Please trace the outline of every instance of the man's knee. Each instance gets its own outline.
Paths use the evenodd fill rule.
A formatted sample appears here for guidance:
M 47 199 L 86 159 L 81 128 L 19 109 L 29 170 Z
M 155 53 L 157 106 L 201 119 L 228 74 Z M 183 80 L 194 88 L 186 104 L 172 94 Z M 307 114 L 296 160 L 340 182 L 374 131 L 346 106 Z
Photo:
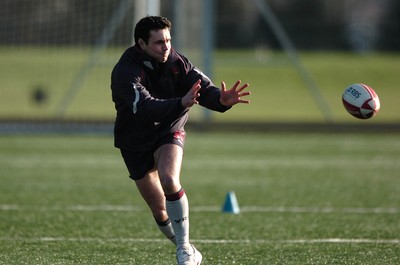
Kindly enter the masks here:
M 179 179 L 179 176 L 175 176 L 165 175 L 164 176 L 160 176 L 161 184 L 166 195 L 172 194 L 177 192 L 179 191 L 181 187 Z
M 179 191 L 180 187 L 180 174 L 182 159 L 182 155 L 183 151 L 181 147 L 173 144 L 167 144 L 160 147 L 157 153 L 157 167 L 161 183 L 162 186 L 166 194 L 170 194 Z

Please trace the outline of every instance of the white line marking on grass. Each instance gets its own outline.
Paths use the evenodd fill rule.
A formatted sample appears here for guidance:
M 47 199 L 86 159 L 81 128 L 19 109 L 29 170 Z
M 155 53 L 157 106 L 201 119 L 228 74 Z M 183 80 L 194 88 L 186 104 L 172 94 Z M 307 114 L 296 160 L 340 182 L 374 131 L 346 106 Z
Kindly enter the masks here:
M 245 206 L 240 207 L 241 213 L 269 213 L 273 212 L 282 213 L 339 213 L 362 214 L 400 214 L 400 208 L 386 208 L 382 207 L 370 208 L 357 207 L 351 208 L 318 207 L 301 207 L 269 206 Z M 0 206 L 0 211 L 74 211 L 86 211 L 90 212 L 103 211 L 113 211 L 117 212 L 120 211 L 124 212 L 135 211 L 148 211 L 144 206 L 114 205 L 82 205 L 60 206 L 39 206 L 35 205 L 31 206 L 24 206 L 9 204 L 4 204 Z M 196 212 L 220 212 L 223 208 L 219 206 L 192 206 L 189 211 Z
M 250 240 L 248 239 L 244 240 L 236 239 L 238 240 L 220 239 L 194 239 L 191 241 L 195 243 L 212 244 L 274 244 L 278 243 L 289 244 L 319 244 L 323 243 L 346 244 L 400 244 L 400 239 L 371 239 L 361 238 L 357 239 L 343 238 L 326 238 L 324 239 L 298 239 L 276 240 L 270 240 L 258 239 Z M 163 243 L 169 243 L 169 241 L 165 239 L 134 238 L 94 238 L 90 237 L 86 238 L 50 237 L 22 238 L 18 237 L 14 238 L 2 237 L 0 241 L 12 241 L 35 242 L 118 242 L 124 243 L 129 242 L 140 242 Z
M 90 212 L 103 211 L 116 211 L 114 212 L 123 211 L 143 211 L 146 209 L 143 207 L 138 207 L 126 205 L 83 205 L 61 206 L 40 206 L 34 205 L 30 206 L 10 205 L 0 205 L 0 210 L 3 211 L 60 211 L 86 211 Z
M 261 239 L 249 240 L 207 240 L 208 239 L 202 240 L 191 240 L 194 242 L 203 243 L 226 244 L 240 244 L 244 243 L 259 244 L 280 243 L 293 244 L 306 244 L 329 243 L 336 243 L 355 244 L 359 243 L 370 244 L 400 244 L 400 239 L 367 239 L 363 238 L 359 239 L 352 239 L 330 238 L 325 239 L 300 239 L 278 240 L 265 240 Z
M 270 207 L 250 206 L 246 206 L 241 209 L 244 212 L 271 212 L 294 213 L 345 213 L 368 214 L 372 213 L 379 214 L 385 213 L 394 214 L 400 213 L 400 208 L 364 208 L 360 207 L 354 208 L 344 208 L 322 207 Z
M 377 244 L 400 244 L 400 239 L 367 239 L 363 238 L 357 239 L 349 239 L 333 238 L 330 238 L 326 239 L 303 239 L 287 240 L 283 240 L 279 242 L 286 243 L 306 243 L 304 244 L 311 243 L 349 243 L 353 244 L 356 243 Z

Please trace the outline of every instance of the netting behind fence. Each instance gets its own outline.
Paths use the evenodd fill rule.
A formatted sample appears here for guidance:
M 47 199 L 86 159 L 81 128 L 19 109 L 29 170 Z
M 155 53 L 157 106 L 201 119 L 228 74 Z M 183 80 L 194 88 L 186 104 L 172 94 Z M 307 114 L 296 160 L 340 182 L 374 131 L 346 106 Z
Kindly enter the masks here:
M 130 45 L 132 38 L 132 28 L 133 22 L 132 1 L 54 1 L 42 0 L 36 1 L 2 1 L 0 9 L 1 25 L 0 34 L 0 69 L 1 81 L 0 118 L 19 119 L 67 117 L 91 118 L 110 117 L 109 96 L 105 88 L 109 83 L 110 65 L 116 61 L 121 51 L 121 47 L 126 47 Z
M 6 0 L 0 2 L 0 120 L 49 119 L 112 120 L 115 116 L 109 88 L 111 69 L 124 50 L 131 45 L 137 0 L 35 0 Z M 254 84 L 255 96 L 252 114 L 248 109 L 224 116 L 234 120 L 233 114 L 242 119 L 281 120 L 323 120 L 323 116 L 316 105 L 306 86 L 285 56 L 276 55 L 276 50 L 284 50 L 272 28 L 254 1 L 214 1 L 214 16 L 215 43 L 218 48 L 245 49 L 250 53 L 244 55 L 240 52 L 221 56 L 213 79 L 217 85 L 223 80 L 232 83 L 237 78 Z M 369 1 L 362 5 L 364 12 L 356 12 L 363 1 L 309 1 L 305 3 L 299 0 L 283 1 L 258 1 L 270 4 L 295 47 L 310 49 L 321 48 L 338 48 L 349 47 L 363 40 L 361 50 L 380 43 L 391 36 L 388 47 L 398 42 L 400 34 L 392 34 L 398 27 L 398 20 L 394 14 L 399 3 L 395 0 Z M 202 68 L 206 56 L 202 53 L 203 23 L 211 18 L 212 10 L 202 10 L 204 1 L 161 0 L 161 15 L 168 16 L 174 23 L 172 33 L 174 46 L 187 54 L 194 63 Z M 343 76 L 343 82 L 337 85 L 338 93 L 351 82 L 371 81 L 372 75 L 365 79 L 356 78 L 352 80 Z M 325 105 L 336 108 L 340 98 L 335 94 Z M 377 85 L 392 85 L 387 78 L 386 84 L 381 82 L 384 78 L 383 74 L 376 73 Z M 195 109 L 190 117 L 203 118 L 202 111 Z M 258 109 L 272 103 L 279 107 L 271 106 L 263 113 Z M 265 92 L 266 88 L 281 91 L 279 95 Z M 284 105 L 291 107 L 284 112 L 277 110 Z M 330 96 L 331 91 L 322 91 L 322 96 Z M 349 31 L 353 32 L 350 39 L 345 33 Z M 268 96 L 262 102 L 260 94 Z M 245 80 L 250 74 L 254 75 L 251 80 Z M 333 73 L 338 80 L 339 73 Z M 370 24 L 361 23 L 363 19 Z M 300 94 L 301 100 L 295 100 Z M 351 12 L 359 15 L 353 17 Z M 311 72 L 311 77 L 317 76 Z

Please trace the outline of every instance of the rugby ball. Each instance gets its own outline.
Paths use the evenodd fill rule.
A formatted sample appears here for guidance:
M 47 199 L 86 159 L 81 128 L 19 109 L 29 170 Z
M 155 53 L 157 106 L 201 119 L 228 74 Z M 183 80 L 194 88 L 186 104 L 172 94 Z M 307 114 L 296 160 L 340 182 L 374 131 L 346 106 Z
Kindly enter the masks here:
M 368 119 L 372 117 L 377 114 L 380 108 L 380 101 L 378 96 L 372 88 L 367 85 L 363 84 L 352 84 L 344 90 L 342 97 L 342 101 L 344 106 L 348 113 L 357 118 L 362 119 Z

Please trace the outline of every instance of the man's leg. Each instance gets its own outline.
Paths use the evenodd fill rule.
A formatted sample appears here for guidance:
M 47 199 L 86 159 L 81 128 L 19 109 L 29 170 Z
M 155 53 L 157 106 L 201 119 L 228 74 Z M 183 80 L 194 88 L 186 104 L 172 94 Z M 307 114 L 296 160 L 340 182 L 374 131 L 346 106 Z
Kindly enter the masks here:
M 189 236 L 188 201 L 180 182 L 180 172 L 183 154 L 183 150 L 180 146 L 173 144 L 165 144 L 158 149 L 154 155 L 156 169 L 149 171 L 144 178 L 136 181 L 137 186 L 143 198 L 145 199 L 158 223 L 167 221 L 170 233 L 175 233 L 175 241 L 171 239 L 177 246 L 177 256 L 178 264 L 200 264 L 202 259 L 201 253 L 196 250 L 189 242 Z M 162 232 L 168 237 L 166 230 L 160 228 Z
M 188 264 L 200 264 L 202 260 L 202 255 L 194 246 L 190 244 L 189 237 L 189 206 L 187 197 L 180 183 L 180 173 L 183 155 L 183 148 L 174 144 L 164 144 L 155 153 L 155 159 L 162 186 L 165 193 L 166 201 L 166 209 L 174 230 L 176 238 L 177 251 L 176 256 L 179 265 Z
M 166 207 L 166 202 L 164 192 L 162 188 L 158 174 L 156 170 L 151 170 L 146 174 L 144 178 L 135 181 L 136 185 L 142 196 L 150 208 L 152 213 L 161 232 L 170 240 L 176 245 L 175 237 L 175 233 L 172 226 L 171 222 L 167 214 Z
M 185 246 L 189 246 L 189 211 L 188 200 L 185 193 L 180 184 L 180 173 L 183 154 L 183 150 L 180 146 L 173 144 L 164 144 L 155 153 L 154 155 L 162 187 L 165 193 L 166 201 L 166 208 L 169 218 L 170 218 L 175 232 L 177 247 Z

